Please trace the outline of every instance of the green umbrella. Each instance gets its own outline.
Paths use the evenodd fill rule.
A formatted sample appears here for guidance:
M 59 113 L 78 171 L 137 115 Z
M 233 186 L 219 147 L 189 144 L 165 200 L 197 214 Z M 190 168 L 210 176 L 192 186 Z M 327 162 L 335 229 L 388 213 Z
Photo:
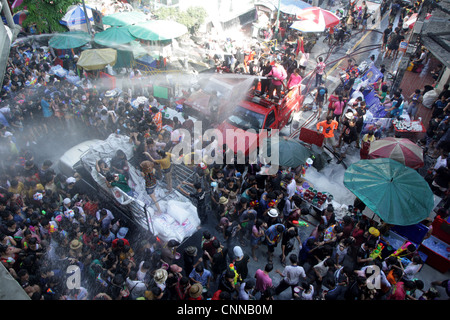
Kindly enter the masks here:
M 131 52 L 134 58 L 136 59 L 141 57 L 147 54 L 147 51 L 138 41 L 134 40 L 132 42 L 115 46 L 110 46 L 118 50 L 123 51 Z
M 129 26 L 129 30 L 132 35 L 139 39 L 156 41 L 173 39 L 181 36 L 187 33 L 188 31 L 187 27 L 184 25 L 174 21 L 164 20 L 152 20 Z
M 81 31 L 68 31 L 68 32 L 57 34 L 50 38 L 49 42 L 49 46 L 56 49 L 68 49 L 77 48 L 82 46 L 86 44 L 91 40 L 91 36 L 87 32 Z
M 106 46 L 115 46 L 127 43 L 129 43 L 136 38 L 132 35 L 131 35 L 127 27 L 112 27 L 98 33 L 94 35 L 94 42 L 101 45 Z
M 137 11 L 133 11 L 131 12 L 122 12 L 116 13 L 103 17 L 102 22 L 107 25 L 114 26 L 125 26 L 134 24 L 146 21 L 148 16 L 141 12 Z
M 377 158 L 379 159 L 361 160 L 351 165 L 346 171 L 344 175 L 344 185 L 385 222 L 394 225 L 413 225 L 423 220 L 428 217 L 434 206 L 434 196 L 428 184 L 421 175 L 414 170 L 397 161 L 387 158 Z
M 279 161 L 272 161 L 273 164 L 282 166 L 295 168 L 306 163 L 306 160 L 311 157 L 312 153 L 308 148 L 296 141 L 292 139 L 287 140 L 282 137 L 278 137 L 277 141 L 273 141 L 275 149 L 278 144 L 279 157 Z M 273 158 L 271 153 L 272 145 L 270 138 L 266 141 L 267 151 L 267 155 Z

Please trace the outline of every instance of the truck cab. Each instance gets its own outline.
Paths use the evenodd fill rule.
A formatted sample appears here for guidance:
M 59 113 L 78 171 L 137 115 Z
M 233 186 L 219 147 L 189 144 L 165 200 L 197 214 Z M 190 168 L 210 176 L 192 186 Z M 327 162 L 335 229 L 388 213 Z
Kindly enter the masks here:
M 271 101 L 261 96 L 257 96 L 254 91 L 249 93 L 245 100 L 239 102 L 234 108 L 232 114 L 223 121 L 218 127 L 223 137 L 223 142 L 228 144 L 228 147 L 233 149 L 235 153 L 242 152 L 246 157 L 259 148 L 258 142 L 267 137 L 270 137 L 272 129 L 281 129 L 292 122 L 293 114 L 301 109 L 304 98 L 300 93 L 298 86 L 287 93 L 277 102 Z M 234 144 L 227 143 L 227 135 L 230 140 L 234 138 Z

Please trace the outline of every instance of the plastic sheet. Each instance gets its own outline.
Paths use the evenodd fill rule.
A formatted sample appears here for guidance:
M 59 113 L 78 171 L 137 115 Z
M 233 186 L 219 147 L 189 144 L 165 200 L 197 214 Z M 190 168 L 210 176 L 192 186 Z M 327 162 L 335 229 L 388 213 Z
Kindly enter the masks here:
M 153 202 L 146 192 L 145 187 L 145 182 L 140 173 L 139 168 L 129 167 L 129 186 L 133 189 L 134 193 L 133 198 L 122 192 L 119 198 L 114 196 L 114 188 L 111 189 L 106 186 L 105 178 L 96 171 L 95 164 L 98 159 L 103 159 L 108 165 L 111 159 L 119 149 L 123 151 L 128 159 L 133 158 L 133 146 L 129 141 L 129 137 L 116 134 L 111 134 L 107 139 L 91 147 L 82 157 L 83 166 L 88 170 L 95 181 L 121 204 L 129 204 L 134 220 L 147 230 L 150 225 L 150 231 L 165 241 L 175 239 L 181 242 L 186 238 L 192 235 L 200 224 L 196 208 L 188 199 L 176 191 L 166 196 L 166 190 L 159 186 L 156 187 L 155 194 L 163 214 L 156 216 Z M 172 206 L 176 207 L 183 211 L 182 214 L 176 214 L 169 208 Z M 148 219 L 143 209 L 146 204 Z

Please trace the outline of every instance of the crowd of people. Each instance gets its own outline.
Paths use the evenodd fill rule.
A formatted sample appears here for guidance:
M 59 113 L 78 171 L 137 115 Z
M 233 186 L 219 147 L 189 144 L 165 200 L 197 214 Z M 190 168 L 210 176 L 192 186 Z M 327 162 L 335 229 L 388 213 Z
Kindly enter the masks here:
M 374 254 L 390 226 L 385 223 L 377 226 L 359 215 L 364 205 L 355 201 L 355 211 L 341 219 L 336 218 L 332 205 L 317 213 L 319 224 L 305 240 L 300 238 L 301 220 L 312 212 L 296 192 L 296 181 L 301 175 L 302 167 L 267 175 L 261 174 L 261 164 L 200 165 L 195 171 L 212 187 L 207 194 L 200 183 L 172 185 L 170 157 L 174 142 L 171 133 L 178 128 L 192 130 L 193 123 L 187 115 L 182 119 L 164 117 L 156 98 L 148 96 L 149 104 L 132 105 L 132 99 L 144 94 L 138 86 L 111 97 L 87 78 L 76 85 L 50 72 L 55 58 L 45 50 L 25 46 L 12 47 L 1 95 L 1 113 L 0 238 L 1 262 L 31 299 L 58 300 L 136 300 L 234 300 L 275 299 L 287 289 L 291 290 L 290 298 L 296 300 L 366 300 L 377 299 L 400 300 L 431 300 L 439 298 L 436 289 L 421 291 L 426 285 L 416 276 L 424 265 L 415 247 L 404 242 L 404 250 L 393 251 L 383 258 Z M 159 207 L 153 192 L 157 183 L 164 176 L 168 192 L 178 191 L 193 199 L 203 226 L 213 221 L 214 231 L 203 227 L 201 243 L 180 249 L 180 243 L 174 240 L 165 242 L 153 235 L 139 239 L 133 238 L 128 227 L 121 223 L 120 215 L 98 197 L 85 191 L 81 186 L 79 174 L 67 177 L 54 171 L 50 159 L 37 163 L 29 146 L 45 142 L 46 137 L 70 130 L 85 131 L 91 136 L 102 139 L 114 132 L 129 136 L 145 180 L 147 192 Z M 275 52 L 275 58 L 261 64 L 255 59 L 236 58 L 243 64 L 229 64 L 276 78 L 262 84 L 262 93 L 281 95 L 282 86 L 289 89 L 301 83 L 301 68 L 297 61 L 302 48 L 302 36 L 286 34 L 285 53 Z M 108 186 L 116 186 L 129 193 L 126 157 L 119 151 L 109 164 L 99 159 L 96 169 L 106 177 Z M 353 115 L 345 122 L 340 143 L 348 145 L 356 139 L 356 133 L 345 128 L 357 125 Z M 343 118 L 335 109 L 319 127 L 337 129 Z M 261 252 L 268 262 L 252 275 L 248 265 L 257 260 Z M 372 266 L 378 266 L 380 287 L 371 287 Z M 66 280 L 79 272 L 82 284 L 71 288 Z M 76 71 L 76 57 L 64 59 L 67 69 Z M 432 284 L 446 289 L 449 295 L 449 280 Z M 274 269 L 274 259 L 280 259 L 283 270 Z M 320 89 L 323 66 L 315 84 Z M 358 100 L 354 115 L 359 115 L 359 108 L 364 107 Z M 76 266 L 74 273 L 68 273 L 69 266 Z M 339 146 L 343 159 L 346 151 Z M 439 213 L 444 219 L 449 211 Z M 224 156 L 231 151 L 224 147 Z M 140 73 L 133 69 L 133 77 Z M 322 104 L 329 99 L 325 95 Z M 185 185 L 195 191 L 187 191 Z

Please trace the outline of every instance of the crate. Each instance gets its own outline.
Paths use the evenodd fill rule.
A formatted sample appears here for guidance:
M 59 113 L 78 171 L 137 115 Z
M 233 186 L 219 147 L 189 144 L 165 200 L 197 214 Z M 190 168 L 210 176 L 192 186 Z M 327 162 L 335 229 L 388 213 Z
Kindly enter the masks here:
M 300 140 L 306 143 L 311 144 L 317 145 L 318 147 L 322 147 L 324 139 L 324 135 L 320 133 L 314 130 L 313 130 L 306 128 L 301 128 L 299 136 L 299 140 Z

